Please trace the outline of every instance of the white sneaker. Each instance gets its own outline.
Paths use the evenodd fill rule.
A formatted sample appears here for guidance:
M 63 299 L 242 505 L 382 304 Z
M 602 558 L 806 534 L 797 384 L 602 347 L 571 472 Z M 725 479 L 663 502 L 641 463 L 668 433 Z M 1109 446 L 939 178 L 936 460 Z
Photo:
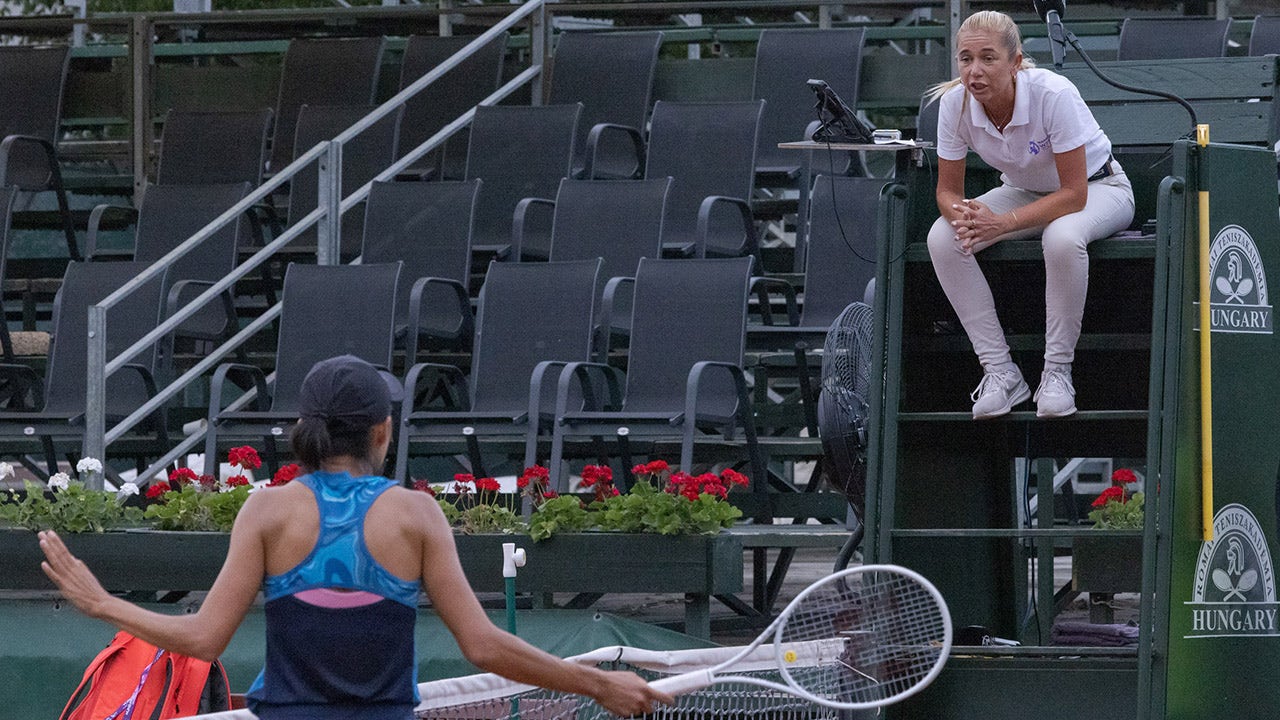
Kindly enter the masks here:
M 1077 410 L 1074 401 L 1075 390 L 1072 384 L 1070 373 L 1056 370 L 1045 370 L 1042 376 L 1041 382 L 1035 393 L 1034 398 L 1037 404 L 1037 416 L 1043 418 L 1053 418 L 1064 417 L 1074 414 Z
M 975 420 L 995 418 L 1009 413 L 1013 406 L 1028 399 L 1030 391 L 1019 370 L 1016 368 L 997 373 L 988 372 L 971 395 L 973 402 L 973 416 Z

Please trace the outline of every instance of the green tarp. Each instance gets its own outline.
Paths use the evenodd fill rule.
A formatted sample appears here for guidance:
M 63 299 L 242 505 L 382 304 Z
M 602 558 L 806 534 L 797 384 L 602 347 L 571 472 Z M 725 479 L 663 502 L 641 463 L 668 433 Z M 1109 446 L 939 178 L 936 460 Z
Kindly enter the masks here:
M 64 603 L 13 600 L 0 602 L 0 719 L 40 720 L 56 718 L 92 658 L 109 642 L 115 631 L 104 623 L 86 617 Z M 686 649 L 712 646 L 707 641 L 624 618 L 588 610 L 536 610 L 517 613 L 518 634 L 532 644 L 558 656 L 568 656 L 611 645 L 623 645 L 656 650 Z M 420 682 L 478 672 L 464 660 L 449 632 L 433 612 L 420 612 L 416 635 Z M 253 608 L 222 657 L 234 692 L 245 692 L 261 668 L 263 653 L 263 617 L 260 606 Z M 489 618 L 501 627 L 505 625 L 505 613 L 491 610 Z M 149 608 L 163 612 L 181 612 L 175 605 L 154 605 Z

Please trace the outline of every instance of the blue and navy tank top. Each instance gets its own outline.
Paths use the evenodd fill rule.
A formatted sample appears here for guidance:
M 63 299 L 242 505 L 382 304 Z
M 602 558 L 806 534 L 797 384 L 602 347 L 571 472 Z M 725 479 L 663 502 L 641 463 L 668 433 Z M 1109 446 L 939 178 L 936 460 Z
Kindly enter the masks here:
M 381 494 L 396 484 L 377 475 L 354 478 L 349 473 L 313 473 L 296 479 L 314 492 L 319 511 L 320 529 L 314 550 L 292 570 L 264 578 L 266 645 L 265 666 L 247 695 L 249 708 L 263 720 L 358 718 L 362 720 L 406 720 L 418 702 L 414 632 L 420 582 L 403 580 L 386 570 L 368 552 L 363 531 L 366 512 Z

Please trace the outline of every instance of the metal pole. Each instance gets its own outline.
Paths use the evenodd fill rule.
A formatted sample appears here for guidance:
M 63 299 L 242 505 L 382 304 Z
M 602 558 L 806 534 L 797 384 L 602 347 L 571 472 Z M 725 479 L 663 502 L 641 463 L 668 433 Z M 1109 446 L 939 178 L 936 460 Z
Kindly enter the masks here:
M 133 199 L 135 207 L 140 205 L 151 167 L 151 156 L 154 134 L 151 118 L 151 101 L 152 25 L 149 15 L 135 15 L 131 27 L 130 47 L 132 71 L 131 94 L 132 126 L 131 131 L 132 149 Z
M 438 7 L 441 12 L 438 19 L 439 27 L 439 36 L 446 37 L 452 36 L 453 32 L 452 23 L 452 15 L 446 11 L 453 9 L 454 5 L 453 0 L 439 0 Z
M 340 261 L 342 181 L 342 146 L 339 142 L 327 141 L 325 154 L 320 157 L 318 178 L 320 206 L 325 209 L 325 215 L 318 227 L 317 262 L 321 265 L 337 265 Z
M 532 66 L 544 67 L 551 43 L 552 29 L 545 2 L 530 17 L 530 48 L 531 56 L 530 61 Z M 531 104 L 536 106 L 544 103 L 546 85 L 546 74 L 541 72 L 533 84 Z
M 106 390 L 106 308 L 95 305 L 88 307 L 87 350 L 87 360 L 85 430 L 82 456 L 105 460 Z M 103 490 L 103 473 L 92 473 L 87 483 L 90 490 Z

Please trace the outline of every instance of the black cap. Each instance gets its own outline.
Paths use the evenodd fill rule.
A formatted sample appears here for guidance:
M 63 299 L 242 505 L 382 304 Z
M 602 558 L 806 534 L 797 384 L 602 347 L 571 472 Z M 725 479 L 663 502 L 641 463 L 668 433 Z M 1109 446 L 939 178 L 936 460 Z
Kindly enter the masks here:
M 314 417 L 328 421 L 341 421 L 352 426 L 371 426 L 381 422 L 390 416 L 393 402 L 400 402 L 404 390 L 394 375 L 352 355 L 344 355 L 317 362 L 309 372 L 302 383 L 299 400 L 299 415 L 304 418 Z

